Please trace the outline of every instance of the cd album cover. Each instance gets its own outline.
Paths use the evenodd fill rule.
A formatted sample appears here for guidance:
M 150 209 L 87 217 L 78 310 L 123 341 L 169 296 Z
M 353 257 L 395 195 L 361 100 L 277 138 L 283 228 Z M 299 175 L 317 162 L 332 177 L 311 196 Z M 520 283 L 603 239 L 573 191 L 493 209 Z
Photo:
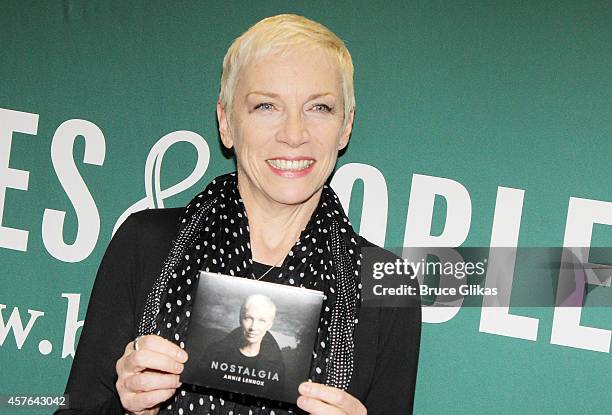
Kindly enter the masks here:
M 316 333 L 323 297 L 321 292 L 307 289 L 205 272 L 201 272 L 185 347 L 190 356 L 181 378 L 182 382 L 293 403 L 298 399 L 298 384 L 308 379 Z

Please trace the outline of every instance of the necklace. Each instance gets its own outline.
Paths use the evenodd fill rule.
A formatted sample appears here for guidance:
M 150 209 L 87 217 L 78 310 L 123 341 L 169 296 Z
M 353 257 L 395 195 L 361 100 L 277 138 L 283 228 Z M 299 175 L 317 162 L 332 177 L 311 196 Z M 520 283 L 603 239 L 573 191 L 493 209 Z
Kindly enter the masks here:
M 271 271 L 276 267 L 281 265 L 283 260 L 281 260 L 280 263 L 275 264 L 270 267 L 266 272 L 259 277 L 257 278 L 255 278 L 253 274 L 251 274 L 252 278 L 253 279 L 258 281 L 265 277 Z

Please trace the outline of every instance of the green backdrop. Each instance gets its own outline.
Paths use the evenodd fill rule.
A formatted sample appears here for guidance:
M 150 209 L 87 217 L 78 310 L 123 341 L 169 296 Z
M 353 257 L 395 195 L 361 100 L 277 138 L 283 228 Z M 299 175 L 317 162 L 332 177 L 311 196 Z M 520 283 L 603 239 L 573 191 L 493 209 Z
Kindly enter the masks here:
M 209 149 L 210 161 L 200 179 L 178 194 L 151 192 L 156 201 L 136 206 L 182 206 L 213 177 L 234 168 L 232 160 L 223 156 L 216 129 L 215 106 L 223 55 L 233 38 L 263 17 L 284 12 L 303 14 L 328 26 L 345 40 L 354 58 L 357 113 L 351 142 L 337 167 L 360 162 L 383 174 L 388 204 L 384 245 L 402 246 L 413 174 L 451 179 L 462 184 L 470 194 L 472 212 L 466 246 L 489 246 L 498 187 L 524 189 L 519 246 L 563 246 L 570 197 L 599 201 L 602 215 L 609 214 L 612 200 L 612 5 L 609 1 L 406 1 L 212 2 L 68 1 L 3 1 L 0 6 L 0 203 L 1 226 L 27 231 L 27 246 L 23 246 L 24 233 L 0 233 L 0 394 L 62 393 L 72 360 L 66 329 L 83 318 L 96 270 L 117 219 L 133 204 L 145 198 L 145 182 L 167 189 L 186 178 Z M 612 412 L 610 347 L 603 351 L 551 343 L 553 308 L 511 309 L 513 313 L 540 319 L 535 341 L 479 331 L 481 308 L 464 308 L 448 322 L 424 324 L 414 413 L 594 414 Z M 150 150 L 165 134 L 183 130 L 200 135 L 200 159 L 193 145 L 182 141 L 164 151 L 159 178 L 144 173 Z M 349 215 L 356 227 L 373 219 L 361 210 L 364 201 L 384 210 L 372 197 L 365 181 L 358 180 L 352 190 Z M 610 307 L 583 308 L 581 325 L 612 330 Z M 437 197 L 431 234 L 440 233 L 453 207 Z M 612 246 L 612 228 L 604 223 L 593 226 L 592 245 Z M 25 178 L 6 169 L 29 171 L 26 190 L 13 188 Z M 56 226 L 57 214 L 49 210 L 65 211 L 64 226 Z M 88 131 L 88 142 L 80 136 L 71 144 L 78 131 Z M 66 125 L 56 133 L 61 124 L 70 119 L 85 120 Z M 17 319 L 27 333 L 15 334 Z

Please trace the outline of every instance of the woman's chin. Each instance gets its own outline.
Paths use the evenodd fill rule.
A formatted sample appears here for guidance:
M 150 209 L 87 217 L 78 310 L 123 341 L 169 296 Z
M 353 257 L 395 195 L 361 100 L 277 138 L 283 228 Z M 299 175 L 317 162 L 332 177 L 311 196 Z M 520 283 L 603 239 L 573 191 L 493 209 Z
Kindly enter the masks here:
M 304 204 L 311 201 L 316 192 L 311 189 L 297 189 L 294 187 L 289 187 L 282 189 L 276 189 L 272 192 L 269 193 L 274 201 L 280 204 L 286 205 L 290 205 L 294 206 Z

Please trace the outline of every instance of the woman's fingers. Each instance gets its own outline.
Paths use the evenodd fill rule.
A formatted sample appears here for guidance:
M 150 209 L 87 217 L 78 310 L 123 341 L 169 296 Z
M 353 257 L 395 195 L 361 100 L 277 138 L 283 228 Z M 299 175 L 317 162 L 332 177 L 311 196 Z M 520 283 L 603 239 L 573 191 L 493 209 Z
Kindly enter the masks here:
M 125 348 L 124 359 L 122 363 L 122 368 L 129 372 L 139 372 L 148 369 L 153 369 L 164 372 L 176 374 L 180 374 L 183 369 L 183 365 L 186 361 L 188 357 L 187 353 L 177 345 L 157 335 L 142 336 L 138 340 L 138 350 L 134 350 L 134 342 L 130 342 Z
M 155 390 L 170 389 L 175 389 L 181 385 L 178 375 L 172 374 L 164 374 L 157 372 L 145 371 L 143 372 L 136 373 L 126 378 L 124 384 L 129 391 L 136 392 L 146 392 Z
M 140 412 L 154 407 L 167 400 L 175 393 L 175 389 L 159 389 L 152 391 L 145 392 L 126 394 L 125 399 L 121 399 L 122 404 L 125 409 L 131 412 Z
M 182 373 L 184 365 L 175 359 L 164 354 L 149 350 L 142 349 L 134 351 L 127 356 L 125 362 L 125 369 L 130 373 L 141 372 L 147 369 L 153 369 L 158 371 L 176 374 Z
M 319 400 L 312 398 L 305 398 L 304 396 L 300 396 L 297 401 L 298 407 L 306 412 L 311 415 L 345 415 L 350 414 L 336 407 Z
M 181 348 L 168 340 L 156 335 L 148 335 L 138 338 L 138 346 L 139 350 L 150 350 L 165 355 L 178 361 L 178 362 L 185 363 L 188 357 L 187 353 Z
M 138 338 L 138 351 L 133 341 L 127 344 L 123 356 L 117 361 L 116 368 L 118 376 L 116 386 L 122 404 L 125 409 L 132 412 L 140 412 L 152 408 L 170 398 L 181 384 L 178 376 L 183 370 L 184 364 L 188 358 L 187 353 L 178 346 L 167 340 L 157 335 L 149 335 Z
M 151 409 L 170 398 L 181 384 L 178 379 L 178 375 L 164 374 L 158 372 L 146 371 L 124 376 L 120 376 L 116 382 L 116 386 L 122 406 L 129 412 L 138 413 L 142 411 Z
M 312 414 L 334 414 L 338 413 L 354 415 L 365 415 L 367 411 L 363 404 L 356 398 L 350 394 L 340 389 L 313 382 L 304 382 L 299 387 L 300 396 L 297 403 L 300 408 Z

